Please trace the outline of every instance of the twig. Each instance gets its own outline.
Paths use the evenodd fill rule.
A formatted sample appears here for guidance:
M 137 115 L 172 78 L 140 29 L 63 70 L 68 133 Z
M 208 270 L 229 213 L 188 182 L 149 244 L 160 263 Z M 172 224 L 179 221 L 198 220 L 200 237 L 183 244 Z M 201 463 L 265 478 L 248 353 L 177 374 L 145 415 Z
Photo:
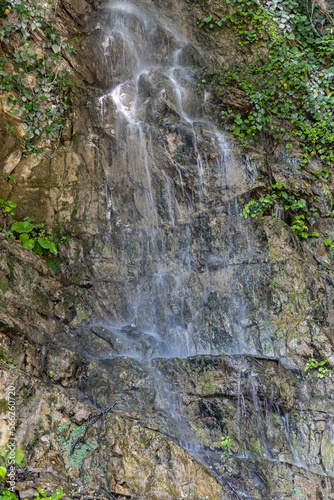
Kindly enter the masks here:
M 70 453 L 70 457 L 73 454 L 76 446 L 79 442 L 84 440 L 89 427 L 90 426 L 96 423 L 102 416 L 108 412 L 114 407 L 118 404 L 116 400 L 110 407 L 96 415 L 89 417 L 91 420 L 87 425 L 84 431 L 77 439 L 72 446 Z

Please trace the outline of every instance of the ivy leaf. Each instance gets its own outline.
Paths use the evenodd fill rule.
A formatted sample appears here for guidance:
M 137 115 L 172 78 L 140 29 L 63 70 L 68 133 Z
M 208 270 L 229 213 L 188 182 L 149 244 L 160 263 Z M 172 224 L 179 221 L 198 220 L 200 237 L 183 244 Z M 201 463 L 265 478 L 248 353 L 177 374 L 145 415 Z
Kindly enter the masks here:
M 61 48 L 59 45 L 55 44 L 53 44 L 52 47 L 53 50 L 56 54 L 60 52 Z

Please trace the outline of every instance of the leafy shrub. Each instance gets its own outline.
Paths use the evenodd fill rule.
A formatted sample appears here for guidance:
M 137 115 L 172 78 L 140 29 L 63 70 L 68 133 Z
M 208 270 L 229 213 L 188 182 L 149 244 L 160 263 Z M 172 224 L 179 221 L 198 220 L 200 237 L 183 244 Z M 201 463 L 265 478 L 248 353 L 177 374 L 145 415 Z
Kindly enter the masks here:
M 63 489 L 61 488 L 56 490 L 50 495 L 43 489 L 42 488 L 38 488 L 39 493 L 37 494 L 35 494 L 35 500 L 59 500 L 64 496 Z
M 33 218 L 27 217 L 21 221 L 17 221 L 11 224 L 10 230 L 0 228 L 7 238 L 12 238 L 20 241 L 23 248 L 31 250 L 40 255 L 47 255 L 50 253 L 54 255 L 58 255 L 57 242 L 64 242 L 68 239 L 65 236 L 60 239 L 53 236 L 52 231 L 46 231 L 43 223 L 39 224 L 35 224 Z M 16 214 L 12 210 L 17 207 L 17 204 L 9 200 L 5 201 L 0 199 L 0 208 L 5 216 L 12 216 Z
M 0 500 L 17 500 L 17 498 L 14 493 L 12 493 L 9 489 L 5 488 L 0 495 Z

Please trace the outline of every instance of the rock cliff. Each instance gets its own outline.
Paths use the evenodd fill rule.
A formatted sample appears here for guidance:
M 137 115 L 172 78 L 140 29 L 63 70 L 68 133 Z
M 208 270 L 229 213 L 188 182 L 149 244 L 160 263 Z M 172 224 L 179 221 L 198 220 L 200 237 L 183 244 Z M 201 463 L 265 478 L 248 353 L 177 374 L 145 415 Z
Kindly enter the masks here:
M 240 45 L 232 29 L 218 35 L 200 30 L 194 19 L 208 12 L 229 12 L 230 6 L 222 2 L 190 2 L 186 0 L 143 0 L 135 2 L 60 0 L 49 12 L 62 37 L 71 37 L 76 51 L 63 53 L 64 62 L 71 71 L 70 109 L 55 154 L 22 155 L 20 121 L 9 116 L 4 106 L 1 115 L 1 171 L 15 177 L 14 183 L 0 177 L 0 197 L 17 203 L 14 219 L 30 217 L 69 236 L 54 260 L 37 255 L 0 233 L 0 369 L 1 445 L 8 442 L 6 387 L 16 386 L 16 445 L 25 452 L 25 466 L 18 470 L 16 491 L 20 498 L 33 498 L 38 486 L 53 490 L 61 485 L 68 499 L 182 499 L 334 499 L 334 384 L 329 376 L 320 379 L 318 370 L 304 371 L 308 359 L 327 360 L 328 371 L 334 365 L 333 340 L 333 261 L 323 242 L 332 228 L 332 174 L 324 181 L 310 172 L 318 167 L 317 159 L 300 169 L 301 152 L 264 136 L 257 145 L 241 146 L 237 139 L 220 127 L 221 106 L 248 106 L 229 87 L 220 101 L 210 85 L 198 85 L 198 71 L 215 66 L 243 67 L 262 54 Z M 249 197 L 276 181 L 308 200 L 315 196 L 320 215 L 315 226 L 320 238 L 301 240 L 282 217 L 265 216 L 259 220 L 241 219 L 239 212 Z M 232 439 L 228 450 L 217 445 L 224 436 Z

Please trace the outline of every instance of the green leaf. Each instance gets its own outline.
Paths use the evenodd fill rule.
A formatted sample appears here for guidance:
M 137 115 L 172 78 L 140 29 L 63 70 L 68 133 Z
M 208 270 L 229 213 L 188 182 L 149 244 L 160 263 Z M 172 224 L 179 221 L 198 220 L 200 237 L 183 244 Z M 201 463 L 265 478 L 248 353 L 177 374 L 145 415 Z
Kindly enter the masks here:
M 22 247 L 31 250 L 33 249 L 35 245 L 35 241 L 34 239 L 30 239 L 28 234 L 26 233 L 22 233 L 20 236 L 21 244 L 22 242 Z
M 56 54 L 60 52 L 61 48 L 59 45 L 55 44 L 51 46 L 53 47 L 52 48 L 54 52 L 55 54 L 56 52 Z
M 7 472 L 6 467 L 0 466 L 0 478 L 5 479 L 6 477 Z
M 39 236 L 38 241 L 39 244 L 42 248 L 50 250 L 50 246 L 51 242 L 47 239 L 42 237 L 40 237 Z
M 38 240 L 38 244 L 44 249 L 48 250 L 52 253 L 56 255 L 58 252 L 56 245 L 51 241 L 47 238 L 39 237 Z
M 15 463 L 18 467 L 19 466 L 23 463 L 24 459 L 24 452 L 20 449 L 15 449 Z
M 55 255 L 59 254 L 58 253 L 58 252 L 57 248 L 55 244 L 51 242 L 50 245 L 50 252 L 54 254 Z
M 14 231 L 20 233 L 27 233 L 31 232 L 34 228 L 29 222 L 25 221 L 20 221 L 12 224 L 11 229 L 11 231 Z
M 35 245 L 33 249 L 34 253 L 38 254 L 39 255 L 43 255 L 43 249 L 38 243 L 36 244 L 35 242 Z

